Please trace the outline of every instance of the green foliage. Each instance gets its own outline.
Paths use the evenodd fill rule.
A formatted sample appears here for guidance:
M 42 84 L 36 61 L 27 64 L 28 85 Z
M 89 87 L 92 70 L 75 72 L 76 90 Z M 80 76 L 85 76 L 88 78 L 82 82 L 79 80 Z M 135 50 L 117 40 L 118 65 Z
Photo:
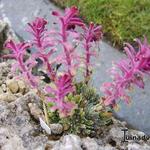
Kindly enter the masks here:
M 82 82 L 75 84 L 76 88 L 76 90 L 77 94 L 81 94 L 84 100 L 85 100 L 89 103 L 87 104 L 97 105 L 95 104 L 99 103 L 100 96 L 97 94 L 95 89 L 88 86 L 84 83 Z
M 64 7 L 73 5 L 77 5 L 80 10 L 82 16 L 87 22 L 92 21 L 96 23 L 102 24 L 104 31 L 105 32 L 108 39 L 116 46 L 122 46 L 123 41 L 124 42 L 132 42 L 135 37 L 139 38 L 143 36 L 143 35 L 147 36 L 147 37 L 150 42 L 150 1 L 148 0 L 53 0 L 55 1 L 59 4 Z
M 59 118 L 59 123 L 63 124 L 64 128 L 68 134 L 69 131 L 70 133 L 79 134 L 83 136 L 96 134 L 97 131 L 100 127 L 108 124 L 111 123 L 111 116 L 105 115 L 110 112 L 111 115 L 111 111 L 106 109 L 100 102 L 100 97 L 93 88 L 89 87 L 89 86 L 82 82 L 75 84 L 76 89 L 76 93 L 72 94 L 69 94 L 67 97 L 68 101 L 75 102 L 77 106 L 76 107 L 76 108 L 70 117 L 60 118 L 58 117 L 57 113 L 57 112 L 50 113 L 50 118 L 51 122 L 58 122 L 58 118 Z

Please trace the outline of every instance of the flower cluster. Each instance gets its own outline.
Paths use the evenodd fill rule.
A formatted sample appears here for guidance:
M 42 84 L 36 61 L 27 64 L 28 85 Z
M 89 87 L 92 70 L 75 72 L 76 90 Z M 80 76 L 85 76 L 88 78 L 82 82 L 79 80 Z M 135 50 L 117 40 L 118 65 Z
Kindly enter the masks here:
M 70 75 L 66 74 L 65 74 L 61 76 L 55 81 L 55 86 L 53 87 L 49 87 L 51 86 L 46 87 L 46 92 L 49 93 L 50 93 L 54 95 L 54 97 L 49 97 L 46 99 L 50 102 L 54 103 L 54 106 L 50 108 L 52 109 L 50 110 L 56 111 L 54 110 L 58 110 L 60 115 L 61 116 L 65 116 L 65 117 L 70 114 L 70 113 L 73 109 L 75 105 L 73 103 L 69 102 L 68 103 L 65 99 L 65 96 L 75 91 L 75 89 L 72 83 L 72 79 Z
M 98 41 L 102 38 L 102 27 L 98 25 L 93 25 L 95 24 L 91 22 L 89 26 L 90 27 L 85 27 L 84 30 L 83 39 L 84 37 L 84 43 L 83 43 L 85 51 L 85 58 L 84 58 L 86 70 L 85 77 L 87 78 L 89 77 L 91 73 L 89 72 L 91 72 L 90 68 L 91 64 L 90 61 L 91 63 L 91 56 L 96 56 L 96 55 L 95 51 L 91 51 L 92 43 Z
M 50 64 L 49 59 L 55 50 L 56 49 L 52 48 L 55 45 L 55 43 L 54 41 L 49 35 L 46 28 L 47 22 L 45 19 L 37 17 L 33 22 L 27 24 L 29 25 L 28 32 L 30 32 L 33 36 L 34 37 L 32 41 L 31 40 L 31 44 L 37 48 L 37 52 L 33 55 L 32 56 L 31 60 L 39 58 L 42 60 L 44 65 L 47 70 L 48 74 L 51 78 L 53 80 L 55 80 L 55 75 L 56 75 L 54 70 L 52 66 L 52 60 Z M 51 48 L 47 53 L 47 51 L 46 50 L 47 48 Z
M 33 37 L 33 42 L 31 42 L 41 50 L 43 50 L 50 45 L 51 41 L 47 41 L 46 31 L 47 31 L 45 27 L 46 27 L 47 23 L 47 21 L 45 19 L 37 17 L 33 22 L 27 24 L 29 25 L 28 32 L 29 32 L 33 35 L 34 39 Z
M 132 85 L 135 85 L 139 87 L 140 88 L 144 88 L 144 83 L 143 78 L 145 74 L 146 74 L 150 75 L 150 46 L 145 37 L 144 42 L 142 42 L 138 39 L 136 40 L 138 44 L 139 49 L 137 50 L 134 49 L 131 45 L 127 43 L 124 49 L 128 57 L 128 58 L 117 63 L 114 65 L 116 66 L 111 69 L 111 73 L 113 76 L 113 82 L 104 83 L 102 89 L 105 94 L 105 99 L 104 103 L 107 105 L 110 105 L 115 106 L 118 99 L 122 99 L 125 100 L 126 104 L 130 102 L 130 98 L 127 94 L 127 91 L 131 89 Z
M 12 53 L 7 55 L 3 56 L 3 58 L 11 58 L 15 59 L 17 63 L 13 64 L 12 67 L 12 72 L 15 72 L 18 68 L 21 71 L 22 75 L 33 87 L 37 87 L 38 83 L 36 82 L 38 81 L 32 74 L 32 66 L 33 68 L 36 64 L 36 61 L 32 60 L 34 61 L 26 61 L 25 63 L 25 54 L 27 49 L 31 47 L 32 46 L 28 43 L 17 43 L 17 44 L 15 43 L 11 40 L 10 40 L 6 42 L 5 45 L 6 48 L 12 51 Z
M 34 67 L 38 67 L 38 60 L 40 59 L 42 62 L 41 66 L 45 69 L 42 71 L 48 75 L 55 86 L 55 88 L 50 86 L 46 87 L 44 95 L 52 94 L 52 96 L 47 97 L 48 101 L 54 103 L 54 106 L 50 108 L 51 110 L 58 111 L 61 116 L 67 116 L 71 113 L 75 106 L 75 104 L 67 100 L 67 95 L 70 93 L 75 92 L 73 81 L 78 68 L 83 61 L 86 68 L 86 75 L 89 76 L 90 68 L 89 70 L 91 58 L 94 54 L 94 51 L 91 51 L 92 43 L 101 40 L 102 34 L 101 27 L 91 23 L 88 28 L 78 16 L 79 12 L 77 8 L 73 6 L 73 7 L 66 9 L 63 15 L 54 10 L 52 14 L 58 18 L 60 27 L 60 30 L 57 31 L 53 30 L 48 30 L 47 27 L 48 22 L 43 18 L 38 17 L 30 23 L 28 23 L 28 27 L 27 31 L 32 35 L 33 39 L 30 40 L 32 41 L 19 43 L 17 44 L 11 40 L 6 42 L 5 47 L 12 51 L 12 54 L 3 57 L 10 57 L 16 60 L 17 63 L 12 65 L 13 70 L 16 71 L 17 69 L 20 70 L 20 74 L 29 82 L 31 86 L 38 89 L 39 87 L 39 80 L 38 76 L 33 75 L 32 72 Z M 75 47 L 73 42 L 69 39 L 79 41 L 79 44 L 84 45 L 85 52 L 85 56 L 81 57 L 76 51 L 77 47 Z M 31 49 L 35 50 L 31 52 L 31 54 L 26 57 L 27 53 L 26 49 Z M 54 67 L 58 65 L 63 66 L 60 70 Z M 82 31 L 80 33 L 76 27 L 80 27 Z M 81 36 L 83 40 L 79 40 Z
M 66 64 L 68 73 L 73 76 L 74 72 L 79 65 L 78 61 L 76 60 L 79 59 L 78 55 L 76 54 L 75 49 L 70 43 L 68 40 L 69 34 L 70 36 L 70 31 L 74 32 L 73 33 L 79 34 L 75 31 L 75 27 L 78 26 L 82 27 L 82 29 L 85 25 L 82 20 L 78 17 L 79 13 L 78 9 L 77 8 L 73 6 L 74 7 L 68 8 L 65 10 L 65 15 L 62 15 L 58 12 L 55 11 L 52 13 L 53 15 L 58 17 L 60 22 L 61 28 L 59 32 L 56 33 L 60 36 L 60 37 L 58 41 L 62 46 L 63 48 L 64 55 L 61 54 L 59 58 L 63 64 Z
M 93 45 L 102 38 L 102 27 L 91 22 L 87 27 L 82 20 L 78 17 L 79 13 L 78 9 L 74 6 L 66 9 L 63 15 L 56 11 L 53 11 L 52 14 L 58 18 L 60 27 L 59 31 L 52 30 L 48 30 L 46 26 L 47 26 L 48 22 L 43 18 L 38 17 L 32 22 L 28 24 L 28 32 L 32 34 L 33 39 L 29 42 L 24 42 L 16 43 L 11 40 L 5 42 L 5 47 L 11 51 L 11 54 L 3 56 L 5 58 L 12 58 L 16 60 L 16 63 L 12 65 L 12 71 L 18 71 L 19 69 L 21 75 L 26 79 L 31 86 L 38 89 L 39 81 L 38 76 L 34 76 L 32 73 L 34 67 L 37 67 L 37 61 L 39 58 L 42 62 L 41 66 L 46 69 L 46 73 L 50 78 L 54 86 L 46 86 L 44 95 L 48 95 L 47 98 L 48 102 L 52 102 L 54 104 L 50 109 L 53 111 L 58 111 L 60 116 L 69 116 L 76 105 L 73 102 L 68 100 L 68 94 L 71 93 L 73 94 L 77 92 L 74 87 L 74 78 L 81 63 L 84 62 L 85 70 L 85 84 L 87 85 L 91 75 L 91 57 L 96 55 Z M 113 82 L 108 82 L 103 84 L 102 89 L 105 95 L 104 100 L 105 105 L 110 105 L 115 106 L 117 102 L 116 101 L 120 99 L 124 99 L 126 103 L 130 103 L 130 98 L 127 93 L 131 88 L 134 84 L 140 88 L 144 88 L 144 83 L 143 78 L 145 74 L 150 75 L 150 46 L 145 38 L 143 43 L 137 39 L 138 47 L 138 51 L 126 42 L 124 49 L 128 57 L 128 58 L 120 61 L 111 69 L 111 73 L 113 77 Z M 72 39 L 76 41 L 78 45 L 82 46 L 84 50 L 84 56 L 80 56 L 76 49 L 79 47 L 74 45 Z M 30 56 L 26 57 L 27 52 L 26 50 L 31 48 L 35 49 Z M 54 67 L 58 65 L 63 66 L 60 70 Z M 82 30 L 78 30 L 79 27 Z

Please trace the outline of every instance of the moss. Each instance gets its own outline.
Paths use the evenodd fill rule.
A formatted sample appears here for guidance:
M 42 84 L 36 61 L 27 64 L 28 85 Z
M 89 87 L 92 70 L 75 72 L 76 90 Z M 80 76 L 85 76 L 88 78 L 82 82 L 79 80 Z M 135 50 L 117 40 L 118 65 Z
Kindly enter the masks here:
M 148 0 L 52 0 L 54 1 L 58 4 L 63 7 L 67 7 L 72 5 L 76 5 L 80 9 L 81 15 L 87 22 L 92 21 L 96 23 L 104 25 L 103 26 L 104 32 L 106 36 L 107 39 L 111 41 L 114 46 L 122 46 L 123 42 L 133 42 L 134 37 L 135 38 L 140 38 L 144 35 L 147 36 L 149 41 L 150 41 L 150 1 Z

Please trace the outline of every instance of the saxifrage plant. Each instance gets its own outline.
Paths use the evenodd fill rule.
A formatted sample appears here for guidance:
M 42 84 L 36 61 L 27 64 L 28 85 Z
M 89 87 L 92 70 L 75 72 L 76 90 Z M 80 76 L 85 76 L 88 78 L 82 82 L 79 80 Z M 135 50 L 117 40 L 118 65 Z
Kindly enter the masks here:
M 150 46 L 145 39 L 143 43 L 138 39 L 139 49 L 135 50 L 130 44 L 126 44 L 124 49 L 127 54 L 127 59 L 121 61 L 115 64 L 115 67 L 111 68 L 111 73 L 113 76 L 113 82 L 103 83 L 102 89 L 105 95 L 101 98 L 96 93 L 93 88 L 90 87 L 89 82 L 92 72 L 92 65 L 91 60 L 92 56 L 96 56 L 96 51 L 92 46 L 102 39 L 102 27 L 91 22 L 88 27 L 78 16 L 79 12 L 75 6 L 66 9 L 64 15 L 54 10 L 51 14 L 57 17 L 60 29 L 57 31 L 53 29 L 49 31 L 46 27 L 48 22 L 43 18 L 38 17 L 32 22 L 28 24 L 28 31 L 33 37 L 32 41 L 16 43 L 12 40 L 6 41 L 5 46 L 6 48 L 11 50 L 12 53 L 2 57 L 7 58 L 12 58 L 16 60 L 16 63 L 12 65 L 13 72 L 19 70 L 19 75 L 27 81 L 32 87 L 37 89 L 44 104 L 44 111 L 47 123 L 49 122 L 48 117 L 51 122 L 59 122 L 68 126 L 68 130 L 71 132 L 81 133 L 81 129 L 84 134 L 90 134 L 93 129 L 92 126 L 96 123 L 106 124 L 110 121 L 106 114 L 111 111 L 105 106 L 116 106 L 117 100 L 124 99 L 128 104 L 130 99 L 126 92 L 131 88 L 132 85 L 136 85 L 141 88 L 144 88 L 144 83 L 143 78 L 145 74 L 150 74 Z M 48 85 L 46 83 L 46 88 L 41 90 L 40 85 L 40 77 L 33 74 L 33 69 L 38 66 L 38 58 L 43 62 L 41 66 L 43 70 L 49 77 L 52 82 Z M 84 68 L 83 77 L 84 75 L 84 81 L 77 83 L 76 76 L 80 68 Z M 28 58 L 26 58 L 27 50 L 32 48 L 35 49 Z M 81 52 L 77 51 L 79 47 L 83 48 L 81 56 Z M 59 68 L 55 68 L 59 64 L 61 64 Z M 76 45 L 73 44 L 75 40 Z M 72 125 L 76 123 L 76 126 Z
M 120 99 L 126 100 L 124 101 L 127 103 L 131 102 L 130 101 L 130 96 L 128 96 L 127 92 L 135 85 L 143 89 L 144 87 L 144 76 L 145 74 L 150 75 L 150 46 L 148 43 L 146 38 L 145 37 L 144 42 L 142 42 L 138 39 L 136 39 L 139 48 L 137 50 L 130 45 L 131 44 L 126 43 L 124 49 L 127 55 L 127 59 L 122 60 L 114 65 L 115 66 L 111 69 L 111 73 L 113 77 L 113 81 L 111 82 L 104 83 L 102 89 L 105 94 L 105 102 L 104 100 L 105 105 L 109 105 L 116 106 L 117 102 L 116 101 Z

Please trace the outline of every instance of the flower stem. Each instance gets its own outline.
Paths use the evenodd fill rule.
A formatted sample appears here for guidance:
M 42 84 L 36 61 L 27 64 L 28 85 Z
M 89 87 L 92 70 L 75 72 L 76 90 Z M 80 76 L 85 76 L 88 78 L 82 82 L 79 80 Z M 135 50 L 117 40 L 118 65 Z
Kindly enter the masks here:
M 38 94 L 42 101 L 43 105 L 43 109 L 45 118 L 45 122 L 46 122 L 48 126 L 49 124 L 49 119 L 47 111 L 47 108 L 45 102 L 45 97 L 43 93 L 39 90 L 38 89 Z
M 45 120 L 47 124 L 48 126 L 49 124 L 49 120 L 47 110 L 45 102 L 43 100 L 43 108 L 44 112 Z

